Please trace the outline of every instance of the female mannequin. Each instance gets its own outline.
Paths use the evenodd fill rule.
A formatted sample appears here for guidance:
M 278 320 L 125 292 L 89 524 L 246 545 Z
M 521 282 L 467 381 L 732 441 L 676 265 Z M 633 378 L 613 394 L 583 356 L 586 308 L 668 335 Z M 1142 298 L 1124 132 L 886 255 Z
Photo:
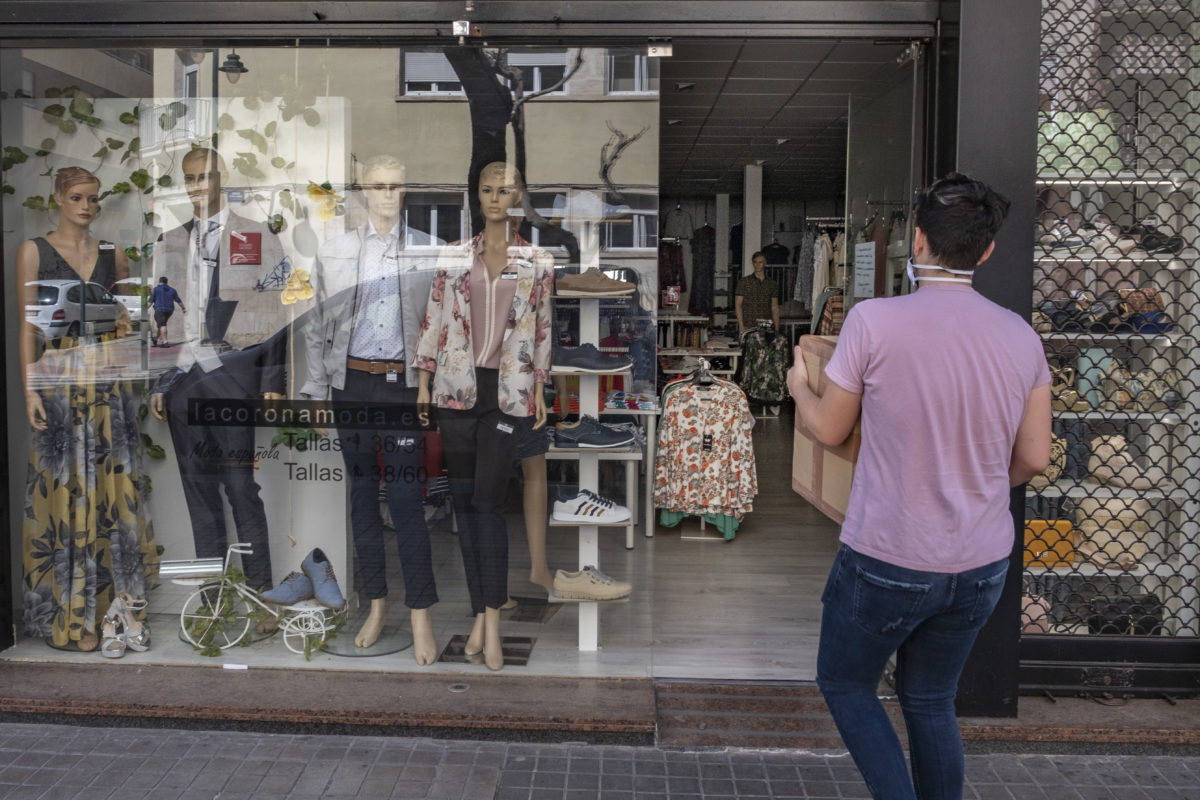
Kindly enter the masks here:
M 522 417 L 534 417 L 539 428 L 547 417 L 542 391 L 549 371 L 553 257 L 535 249 L 516 235 L 517 224 L 508 214 L 521 200 L 521 177 L 514 167 L 497 161 L 482 168 L 478 189 L 485 229 L 470 242 L 449 249 L 438 262 L 417 350 L 418 404 L 436 403 L 451 487 L 460 526 L 459 537 L 475 623 L 466 647 L 468 654 L 483 653 L 485 662 L 492 671 L 502 669 L 503 659 L 499 629 L 499 610 L 507 600 L 508 550 L 504 516 L 509 470 L 515 451 L 515 433 Z
M 35 332 L 29 324 L 22 327 L 20 353 L 28 419 L 32 427 L 23 542 L 25 628 L 28 635 L 49 636 L 53 646 L 93 650 L 99 643 L 99 624 L 117 597 L 126 592 L 135 607 L 145 595 L 148 581 L 157 571 L 158 554 L 144 503 L 137 396 L 107 361 L 111 349 L 107 343 L 128 332 L 128 318 L 124 315 L 115 334 L 105 334 L 97 346 L 71 334 L 50 342 L 40 359 L 35 350 Z M 106 287 L 129 274 L 123 250 L 90 236 L 89 226 L 99 213 L 99 180 L 85 169 L 70 166 L 57 172 L 54 197 L 60 208 L 60 222 L 51 234 L 21 244 L 16 255 L 20 286 L 36 280 L 78 280 L 80 299 L 86 295 L 85 281 Z M 70 300 L 74 288 L 62 287 Z M 86 334 L 76 326 L 70 333 Z

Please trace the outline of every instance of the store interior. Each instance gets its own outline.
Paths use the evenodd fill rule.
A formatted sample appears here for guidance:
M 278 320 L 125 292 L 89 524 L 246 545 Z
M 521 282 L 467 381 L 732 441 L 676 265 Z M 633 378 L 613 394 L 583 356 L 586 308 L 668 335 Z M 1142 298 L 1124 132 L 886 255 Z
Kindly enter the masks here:
M 657 310 L 661 349 L 667 330 L 679 326 L 675 360 L 659 356 L 660 386 L 667 375 L 688 374 L 703 358 L 718 382 L 738 377 L 734 292 L 748 254 L 764 248 L 776 252 L 765 274 L 779 286 L 780 335 L 791 345 L 813 327 L 812 265 L 805 284 L 800 256 L 807 231 L 836 237 L 848 230 L 852 242 L 869 223 L 882 217 L 893 230 L 887 256 L 908 249 L 904 199 L 912 186 L 880 175 L 876 162 L 896 162 L 905 178 L 911 175 L 913 66 L 907 40 L 677 40 L 659 69 L 659 242 L 678 245 L 686 288 Z M 673 528 L 647 527 L 651 465 L 643 455 L 632 481 L 620 463 L 600 464 L 599 488 L 633 507 L 633 527 L 601 528 L 597 547 L 603 573 L 634 585 L 630 597 L 606 603 L 546 603 L 546 592 L 529 580 L 530 559 L 521 511 L 521 486 L 514 473 L 509 506 L 509 594 L 517 606 L 503 613 L 507 674 L 744 680 L 814 680 L 821 589 L 837 546 L 837 525 L 794 492 L 792 485 L 794 418 L 787 397 L 749 401 L 758 496 L 731 538 L 693 516 Z M 350 596 L 348 618 L 337 638 L 306 655 L 283 643 L 281 634 L 254 636 L 214 657 L 202 657 L 180 637 L 179 611 L 197 587 L 162 576 L 150 596 L 151 650 L 127 654 L 121 663 L 234 664 L 267 667 L 466 673 L 487 668 L 449 650 L 431 667 L 418 667 L 404 645 L 408 616 L 396 591 L 382 638 L 393 645 L 357 655 L 350 644 L 366 610 Z M 432 614 L 439 649 L 472 630 L 452 514 L 428 508 L 440 602 Z M 546 558 L 551 571 L 580 569 L 578 538 L 573 528 L 550 527 Z M 22 637 L 0 659 L 98 661 L 97 654 L 49 648 L 41 641 Z M 826 284 L 849 289 L 851 249 L 829 268 Z M 691 241 L 702 228 L 712 228 L 713 258 L 697 260 Z M 569 468 L 551 464 L 549 491 L 574 478 Z M 387 547 L 389 584 L 403 586 L 394 546 Z M 595 649 L 585 644 L 583 615 L 591 615 L 598 633 Z M 871 125 L 901 132 L 900 145 L 873 133 Z M 847 131 L 855 118 L 863 120 L 867 134 Z M 712 295 L 696 298 L 694 287 L 708 283 Z M 856 136 L 878 148 L 849 146 Z M 894 101 L 898 84 L 910 104 Z M 899 286 L 887 281 L 884 294 Z

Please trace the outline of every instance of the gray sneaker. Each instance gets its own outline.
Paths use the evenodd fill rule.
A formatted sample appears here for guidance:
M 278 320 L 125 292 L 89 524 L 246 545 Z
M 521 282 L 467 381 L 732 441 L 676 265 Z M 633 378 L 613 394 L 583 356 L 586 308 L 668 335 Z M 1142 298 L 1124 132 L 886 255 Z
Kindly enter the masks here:
M 632 444 L 636 437 L 630 432 L 609 427 L 586 415 L 577 423 L 569 426 L 561 423 L 555 428 L 554 437 L 555 448 L 576 448 L 599 449 L 619 447 Z

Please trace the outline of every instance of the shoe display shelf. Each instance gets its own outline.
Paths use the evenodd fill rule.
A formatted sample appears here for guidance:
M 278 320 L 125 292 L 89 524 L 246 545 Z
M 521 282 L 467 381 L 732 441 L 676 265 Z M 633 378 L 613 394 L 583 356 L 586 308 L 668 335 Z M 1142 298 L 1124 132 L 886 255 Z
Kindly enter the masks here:
M 590 566 L 603 570 L 600 561 L 599 537 L 602 530 L 626 529 L 626 545 L 631 548 L 636 517 L 636 498 L 627 498 L 627 504 L 633 513 L 629 522 L 615 525 L 583 525 L 571 523 L 557 523 L 551 518 L 548 524 L 551 529 L 578 528 L 578 570 Z M 552 448 L 547 458 L 573 459 L 578 461 L 578 488 L 599 493 L 599 465 L 602 460 L 628 460 L 627 479 L 631 468 L 635 470 L 637 461 L 645 460 L 642 452 L 609 453 L 605 456 L 603 451 L 593 449 L 563 450 Z M 599 418 L 600 402 L 599 380 L 602 376 L 624 375 L 628 381 L 632 372 L 628 369 L 605 373 L 569 371 L 556 371 L 552 366 L 551 375 L 566 375 L 579 377 L 579 415 Z M 555 302 L 569 300 L 579 306 L 579 344 L 598 346 L 600 326 L 600 303 L 606 298 L 594 297 L 556 298 Z M 578 650 L 592 652 L 599 650 L 599 608 L 601 603 L 597 601 L 583 601 L 578 603 Z M 636 487 L 636 480 L 627 480 L 627 486 Z
M 1149 502 L 1148 533 L 1138 535 L 1147 552 L 1125 568 L 1093 563 L 1077 552 L 1069 563 L 1051 566 L 1035 562 L 1024 565 L 1026 575 L 1130 576 L 1145 592 L 1157 595 L 1165 605 L 1164 624 L 1170 636 L 1200 636 L 1200 416 L 1196 412 L 1196 383 L 1200 381 L 1200 368 L 1195 359 L 1199 287 L 1195 268 L 1200 261 L 1195 244 L 1187 241 L 1180 253 L 1116 252 L 1101 239 L 1073 248 L 1036 246 L 1035 298 L 1080 289 L 1097 296 L 1113 288 L 1150 286 L 1164 290 L 1173 330 L 1152 333 L 1044 332 L 1040 334 L 1048 359 L 1073 366 L 1082 374 L 1090 359 L 1107 357 L 1158 373 L 1176 369 L 1179 376 L 1176 399 L 1164 410 L 1148 410 L 1134 403 L 1124 408 L 1110 402 L 1073 410 L 1054 410 L 1055 433 L 1072 428 L 1086 451 L 1095 436 L 1117 433 L 1127 439 L 1130 457 L 1154 485 L 1145 490 L 1094 482 L 1085 464 L 1081 470 L 1076 460 L 1075 478 L 1065 475 L 1041 489 L 1028 488 L 1028 497 L 1067 498 L 1068 509 L 1084 498 Z M 1196 185 L 1191 175 L 1138 173 L 1110 175 L 1041 175 L 1038 185 L 1071 184 L 1073 208 L 1103 208 L 1113 192 L 1151 188 L 1169 194 L 1184 193 Z M 1088 539 L 1073 518 L 1076 545 Z M 1165 227 L 1178 230 L 1193 224 L 1177 219 Z
M 604 527 L 613 527 L 624 528 L 626 533 L 626 549 L 634 549 L 634 534 L 636 525 L 639 490 L 638 486 L 637 465 L 646 458 L 641 447 L 625 447 L 606 449 L 576 448 L 563 448 L 552 446 L 545 456 L 549 460 L 579 460 L 585 456 L 594 456 L 597 461 L 615 461 L 624 462 L 626 491 L 625 504 L 633 511 L 630 519 L 626 522 Z M 577 527 L 576 523 L 564 523 L 550 519 L 549 527 Z

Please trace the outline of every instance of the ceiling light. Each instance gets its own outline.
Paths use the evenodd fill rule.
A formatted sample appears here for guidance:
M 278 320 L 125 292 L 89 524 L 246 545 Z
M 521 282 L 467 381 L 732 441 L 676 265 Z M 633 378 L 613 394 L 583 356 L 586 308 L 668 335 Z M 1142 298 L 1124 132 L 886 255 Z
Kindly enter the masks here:
M 777 138 L 775 142 L 777 146 L 785 144 L 791 140 L 788 138 Z
M 240 57 L 232 50 L 218 70 L 224 73 L 231 84 L 236 84 L 242 75 L 249 71 L 242 63 Z
M 677 82 L 675 85 L 675 90 L 679 92 L 689 91 L 695 88 L 695 82 Z
M 666 125 L 671 126 L 675 125 L 680 123 L 682 121 L 679 119 L 666 119 Z

